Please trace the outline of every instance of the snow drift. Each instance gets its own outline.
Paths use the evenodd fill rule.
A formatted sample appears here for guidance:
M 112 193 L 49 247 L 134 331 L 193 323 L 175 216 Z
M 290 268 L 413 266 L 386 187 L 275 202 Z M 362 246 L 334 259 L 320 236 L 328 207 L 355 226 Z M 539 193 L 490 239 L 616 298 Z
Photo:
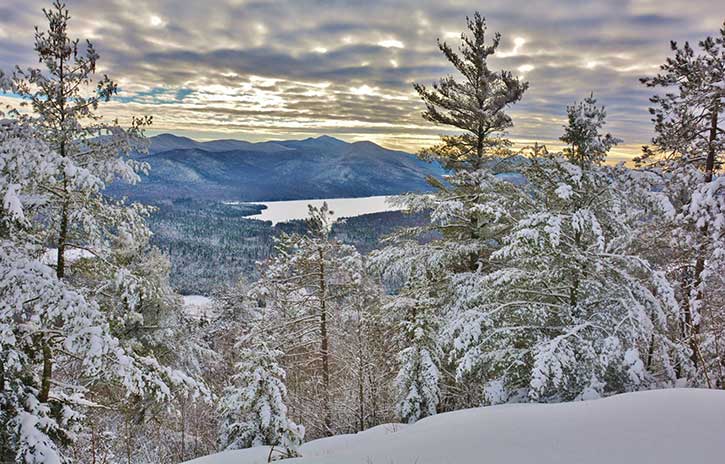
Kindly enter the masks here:
M 470 409 L 442 414 L 424 419 L 412 425 L 394 424 L 382 425 L 357 434 L 337 436 L 313 441 L 301 446 L 302 458 L 283 460 L 284 464 L 461 464 L 465 463 L 548 464 L 650 463 L 667 464 L 725 462 L 725 391 L 688 389 L 673 389 L 624 394 L 604 399 L 560 404 L 519 404 Z M 188 464 L 265 464 L 269 451 L 268 446 L 252 449 L 229 451 L 193 460 Z

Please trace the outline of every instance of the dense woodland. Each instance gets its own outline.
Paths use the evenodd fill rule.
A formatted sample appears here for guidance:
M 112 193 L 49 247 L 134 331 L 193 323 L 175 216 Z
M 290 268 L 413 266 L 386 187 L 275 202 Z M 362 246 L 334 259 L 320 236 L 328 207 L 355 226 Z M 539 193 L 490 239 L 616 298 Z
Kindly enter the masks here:
M 188 199 L 170 201 L 157 203 L 147 222 L 153 234 L 151 244 L 159 248 L 169 259 L 171 264 L 170 283 L 175 290 L 182 294 L 198 294 L 209 295 L 221 286 L 236 284 L 240 279 L 255 280 L 259 277 L 258 263 L 267 259 L 274 252 L 275 240 L 285 233 L 305 233 L 306 226 L 303 220 L 275 224 L 246 218 L 260 211 L 258 205 L 238 205 Z M 396 211 L 362 215 L 340 220 L 333 224 L 331 236 L 347 244 L 355 246 L 357 250 L 364 254 L 382 246 L 381 239 L 401 227 L 419 226 L 427 221 L 426 213 L 406 214 Z M 431 238 L 429 234 L 420 238 L 424 240 Z
M 691 386 L 725 388 L 725 176 L 721 175 L 725 141 L 725 28 L 696 45 L 676 43 L 658 75 L 641 79 L 653 92 L 651 112 L 656 135 L 632 166 L 605 164 L 608 151 L 620 141 L 606 131 L 606 112 L 593 95 L 573 96 L 561 137 L 567 148 L 556 153 L 539 144 L 519 150 L 505 136 L 514 122 L 506 111 L 524 97 L 530 84 L 506 70 L 491 70 L 486 60 L 495 53 L 502 36 L 487 33 L 485 19 L 476 12 L 468 21 L 459 46 L 438 42 L 454 73 L 431 85 L 415 84 L 429 122 L 459 131 L 419 154 L 448 168 L 445 183 L 432 179 L 434 193 L 404 195 L 400 201 L 414 218 L 394 220 L 395 231 L 380 217 L 349 220 L 346 225 L 333 224 L 327 207 L 311 208 L 306 223 L 277 227 L 243 218 L 244 211 L 177 203 L 154 207 L 106 197 L 103 190 L 111 182 L 137 183 L 148 166 L 132 154 L 143 150 L 149 115 L 124 125 L 101 118 L 103 105 L 117 95 L 118 87 L 108 76 L 96 74 L 99 51 L 68 36 L 70 14 L 58 1 L 45 12 L 49 24 L 34 36 L 39 68 L 10 70 L 0 76 L 1 88 L 20 97 L 21 107 L 4 109 L 0 134 L 0 461 L 32 463 L 179 462 L 220 450 L 273 444 L 270 460 L 296 456 L 301 442 L 396 421 L 410 423 L 444 411 L 501 403 L 574 401 L 645 389 Z M 187 291 L 209 290 L 214 280 L 215 317 L 201 320 L 186 315 L 170 278 L 172 266 L 190 270 L 176 274 L 174 285 Z M 57 261 L 49 266 L 40 259 L 49 247 L 58 248 Z M 82 259 L 64 259 L 71 250 L 83 250 Z M 510 183 L 512 173 L 526 181 Z

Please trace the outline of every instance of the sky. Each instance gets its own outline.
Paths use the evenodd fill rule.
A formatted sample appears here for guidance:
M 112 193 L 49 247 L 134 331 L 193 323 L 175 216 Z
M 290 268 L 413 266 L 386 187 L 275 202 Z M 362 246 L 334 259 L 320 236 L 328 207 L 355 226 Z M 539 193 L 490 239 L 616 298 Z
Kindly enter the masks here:
M 669 53 L 669 40 L 695 42 L 718 31 L 725 17 L 725 4 L 721 0 L 547 1 L 492 0 L 482 1 L 369 0 L 363 1 L 321 0 L 254 1 L 238 0 L 66 0 L 72 15 L 70 27 L 73 36 L 92 41 L 100 55 L 99 70 L 119 82 L 120 96 L 103 108 L 104 115 L 129 121 L 131 115 L 154 115 L 152 134 L 168 132 L 201 140 L 227 138 L 255 141 L 330 135 L 349 141 L 370 140 L 387 147 L 415 151 L 436 142 L 437 136 L 447 129 L 422 120 L 423 105 L 411 86 L 413 82 L 428 84 L 453 71 L 436 46 L 436 38 L 457 46 L 468 16 L 478 9 L 487 19 L 489 31 L 502 33 L 501 46 L 489 65 L 494 69 L 508 69 L 531 83 L 522 101 L 510 109 L 515 124 L 508 134 L 520 146 L 537 140 L 555 147 L 565 121 L 566 107 L 592 92 L 608 108 L 608 130 L 625 142 L 613 152 L 613 159 L 632 157 L 652 136 L 648 107 L 651 91 L 639 83 L 640 77 L 654 74 Z M 51 0 L 1 0 L 0 5 L 0 69 L 10 70 L 15 66 L 38 66 L 33 51 L 33 26 L 45 27 L 42 10 Z

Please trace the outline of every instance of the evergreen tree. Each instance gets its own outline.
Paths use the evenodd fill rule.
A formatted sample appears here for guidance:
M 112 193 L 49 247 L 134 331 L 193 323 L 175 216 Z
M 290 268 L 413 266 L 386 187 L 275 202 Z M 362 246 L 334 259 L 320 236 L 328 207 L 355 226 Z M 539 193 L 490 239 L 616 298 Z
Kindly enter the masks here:
M 446 178 L 447 185 L 433 179 L 429 180 L 436 189 L 435 196 L 407 196 L 401 201 L 407 209 L 414 212 L 431 211 L 432 229 L 443 236 L 443 241 L 437 245 L 448 248 L 447 258 L 455 263 L 452 272 L 475 269 L 490 251 L 501 229 L 499 224 L 492 227 L 491 217 L 502 213 L 508 215 L 505 211 L 489 211 L 479 208 L 485 197 L 500 189 L 506 190 L 508 186 L 495 177 L 494 173 L 515 162 L 508 148 L 512 144 L 501 135 L 514 123 L 505 112 L 508 106 L 520 100 L 528 84 L 517 79 L 508 71 L 491 71 L 487 64 L 488 57 L 494 53 L 500 42 L 500 34 L 496 34 L 491 44 L 487 45 L 485 39 L 485 19 L 475 12 L 473 19 L 467 18 L 470 35 L 463 34 L 460 55 L 452 50 L 446 43 L 439 43 L 439 48 L 465 79 L 461 82 L 450 76 L 442 79 L 431 91 L 420 85 L 415 86 L 427 107 L 424 117 L 432 122 L 450 125 L 466 131 L 463 135 L 443 137 L 443 143 L 423 153 L 441 162 L 453 172 Z
M 43 263 L 44 243 L 43 224 L 39 222 L 51 194 L 43 188 L 67 165 L 65 160 L 44 142 L 28 118 L 22 117 L 14 120 L 5 120 L 0 127 L 0 195 L 3 199 L 0 217 L 0 381 L 0 434 L 2 459 L 11 462 L 65 462 L 69 460 L 67 448 L 84 428 L 84 411 L 90 403 L 90 389 L 99 384 L 120 384 L 127 394 L 163 400 L 169 399 L 172 386 L 183 382 L 183 374 L 161 368 L 153 357 L 138 358 L 130 355 L 113 334 L 106 315 L 95 301 L 64 279 L 59 279 L 55 271 Z
M 581 115 L 579 105 L 569 108 L 570 118 L 575 127 L 567 127 L 567 135 L 589 126 L 586 137 L 573 139 L 565 160 L 540 149 L 522 170 L 528 184 L 515 192 L 522 214 L 503 238 L 502 247 L 490 255 L 495 271 L 460 276 L 456 298 L 460 304 L 449 328 L 458 357 L 458 377 L 475 372 L 487 382 L 485 390 L 487 402 L 524 400 L 537 401 L 561 401 L 590 398 L 662 384 L 672 385 L 677 376 L 676 365 L 689 366 L 683 348 L 670 333 L 678 318 L 679 308 L 667 279 L 646 261 L 630 253 L 641 226 L 663 205 L 661 196 L 651 190 L 646 175 L 621 167 L 613 168 L 599 165 L 605 159 L 600 153 L 583 150 L 598 144 L 603 120 L 599 111 Z M 501 199 L 494 199 L 490 208 L 496 208 Z
M 44 212 L 47 216 L 49 237 L 58 247 L 56 270 L 58 278 L 64 278 L 66 269 L 66 249 L 82 247 L 90 248 L 95 253 L 106 247 L 110 229 L 121 228 L 117 235 L 126 234 L 131 237 L 146 233 L 142 218 L 145 209 L 137 205 L 128 206 L 108 199 L 101 194 L 104 186 L 117 178 L 129 182 L 138 182 L 138 173 L 148 166 L 125 156 L 132 152 L 144 150 L 143 127 L 150 123 L 150 118 L 133 119 L 131 128 L 124 129 L 116 122 L 106 123 L 95 113 L 99 105 L 110 100 L 117 92 L 117 84 L 106 75 L 95 81 L 96 66 L 99 56 L 92 44 L 87 41 L 84 49 L 68 36 L 69 13 L 64 4 L 56 0 L 50 9 L 43 10 L 49 25 L 48 31 L 35 30 L 35 51 L 46 70 L 34 68 L 25 70 L 17 68 L 10 80 L 11 90 L 28 102 L 37 118 L 32 121 L 38 134 L 63 160 L 63 166 L 45 188 L 53 192 Z
M 421 83 L 413 85 L 427 107 L 422 117 L 434 123 L 452 126 L 463 131 L 460 135 L 442 137 L 442 143 L 422 152 L 425 157 L 439 161 L 448 169 L 481 169 L 486 161 L 505 153 L 510 144 L 501 134 L 514 124 L 505 111 L 508 106 L 520 100 L 528 85 L 508 71 L 491 71 L 488 66 L 488 58 L 494 54 L 499 45 L 501 37 L 497 32 L 490 44 L 486 44 L 486 26 L 485 19 L 477 11 L 472 18 L 466 18 L 470 35 L 461 34 L 461 43 L 458 53 L 445 42 L 437 42 L 441 51 L 462 77 L 459 81 L 453 76 L 448 76 L 433 84 L 431 90 Z
M 125 156 L 144 144 L 141 129 L 149 120 L 134 120 L 130 129 L 103 122 L 94 110 L 116 93 L 116 85 L 106 77 L 94 82 L 98 54 L 89 42 L 84 48 L 67 36 L 69 12 L 58 0 L 45 13 L 50 28 L 46 31 L 36 30 L 35 48 L 45 69 L 16 70 L 11 76 L 0 75 L 1 87 L 22 97 L 21 104 L 30 103 L 30 113 L 11 108 L 3 125 L 0 193 L 3 198 L 0 230 L 9 261 L 3 260 L 3 323 L 4 333 L 16 343 L 4 374 L 21 390 L 3 420 L 4 433 L 10 435 L 4 454 L 16 453 L 18 460 L 51 462 L 68 459 L 66 446 L 79 435 L 61 431 L 82 431 L 87 423 L 81 412 L 99 389 L 111 389 L 141 400 L 169 401 L 175 388 L 205 394 L 205 387 L 157 355 L 147 335 L 129 337 L 128 322 L 159 314 L 158 305 L 162 304 L 169 315 L 180 307 L 168 287 L 163 267 L 157 269 L 160 257 L 145 253 L 150 234 L 143 220 L 149 208 L 108 199 L 102 193 L 106 185 L 117 177 L 134 183 L 145 166 Z M 55 243 L 57 253 L 52 278 L 42 258 L 47 243 Z M 24 413 L 30 414 L 24 428 L 12 428 Z M 83 259 L 67 260 L 71 249 L 82 251 Z M 102 395 L 98 401 L 109 400 L 111 395 Z M 28 440 L 39 440 L 37 445 L 28 445 Z M 168 332 L 155 339 L 158 343 Z
M 500 41 L 500 35 L 496 34 L 490 45 L 485 42 L 485 20 L 477 13 L 468 21 L 469 35 L 463 34 L 460 55 L 444 43 L 438 45 L 444 54 L 465 79 L 461 83 L 451 76 L 444 78 L 430 90 L 420 85 L 415 86 L 426 105 L 425 118 L 433 122 L 454 126 L 465 131 L 461 136 L 443 137 L 443 143 L 423 152 L 423 156 L 440 161 L 450 172 L 443 182 L 429 179 L 436 189 L 433 194 L 404 196 L 399 200 L 403 209 L 415 213 L 429 213 L 432 221 L 427 227 L 404 230 L 393 237 L 393 244 L 373 254 L 373 267 L 382 273 L 384 281 L 405 282 L 410 279 L 422 278 L 435 287 L 438 299 L 437 316 L 445 321 L 457 307 L 455 283 L 471 272 L 491 271 L 488 258 L 500 245 L 501 238 L 516 220 L 522 198 L 516 195 L 518 178 L 510 179 L 502 171 L 510 171 L 523 161 L 509 150 L 511 143 L 502 136 L 513 123 L 505 111 L 508 106 L 520 100 L 528 85 L 506 71 L 491 71 L 487 64 L 488 57 L 494 53 Z M 441 405 L 474 406 L 476 401 L 463 394 L 467 399 L 441 397 Z M 441 344 L 442 357 L 447 359 L 451 344 Z M 443 370 L 441 375 L 443 384 L 448 385 L 454 382 Z M 438 238 L 422 243 L 419 238 L 425 235 Z M 442 397 L 456 390 L 444 387 Z
M 718 353 L 724 348 L 723 337 L 716 321 L 723 308 L 717 289 L 724 270 L 722 253 L 725 243 L 725 182 L 720 172 L 725 151 L 725 130 L 723 122 L 725 91 L 722 84 L 725 77 L 725 24 L 717 37 L 707 38 L 699 43 L 699 54 L 687 41 L 683 47 L 672 41 L 671 46 L 674 56 L 667 58 L 658 75 L 641 80 L 647 87 L 667 89 L 666 93 L 651 97 L 655 133 L 652 146 L 644 147 L 643 155 L 636 161 L 662 176 L 659 188 L 668 195 L 675 209 L 672 217 L 659 224 L 660 229 L 668 228 L 674 239 L 667 245 L 678 262 L 669 267 L 678 271 L 672 278 L 679 281 L 684 322 L 681 335 L 689 342 L 692 360 L 698 367 L 698 382 L 713 385 L 710 377 L 716 372 L 723 372 Z M 725 379 L 719 374 L 721 385 Z
M 349 297 L 364 276 L 362 258 L 354 248 L 329 238 L 332 213 L 325 202 L 319 209 L 311 206 L 305 234 L 284 235 L 278 243 L 277 252 L 265 265 L 261 278 L 251 295 L 262 303 L 260 324 L 265 326 L 266 333 L 272 334 L 285 351 L 285 363 L 290 380 L 289 384 L 296 413 L 306 418 L 306 427 L 310 436 L 325 436 L 333 434 L 338 428 L 334 398 L 341 384 L 337 345 L 342 336 L 344 315 L 343 311 L 349 304 Z
M 429 296 L 430 289 L 423 279 L 411 279 L 405 288 L 387 309 L 399 314 L 403 348 L 399 353 L 400 368 L 396 380 L 398 399 L 396 403 L 396 411 L 400 419 L 406 423 L 412 423 L 422 418 L 436 414 L 440 398 L 440 372 L 438 367 L 440 354 L 438 346 L 438 324 L 435 314 L 438 301 Z
M 236 373 L 231 379 L 231 383 L 225 391 L 221 407 L 222 425 L 220 440 L 223 449 L 236 449 L 267 445 L 281 448 L 284 457 L 295 457 L 304 435 L 304 428 L 291 421 L 287 414 L 286 398 L 287 392 L 284 384 L 285 372 L 277 360 L 284 354 L 280 351 L 268 348 L 266 343 L 256 341 L 253 348 L 241 346 L 239 353 L 241 361 L 235 365 Z
M 609 134 L 600 134 L 601 130 L 605 124 L 606 114 L 604 107 L 598 107 L 593 92 L 589 97 L 567 108 L 568 125 L 564 129 L 564 135 L 559 139 L 569 145 L 562 151 L 570 162 L 583 168 L 590 163 L 600 164 L 604 161 L 609 150 L 622 141 Z

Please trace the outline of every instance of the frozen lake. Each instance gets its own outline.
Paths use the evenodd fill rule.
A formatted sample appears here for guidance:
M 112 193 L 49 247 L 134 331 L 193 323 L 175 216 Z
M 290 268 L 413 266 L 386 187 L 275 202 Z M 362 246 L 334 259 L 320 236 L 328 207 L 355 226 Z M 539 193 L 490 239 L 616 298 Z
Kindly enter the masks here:
M 371 196 L 373 197 L 349 198 L 323 199 L 264 202 L 255 202 L 255 204 L 262 204 L 267 207 L 260 214 L 249 216 L 249 218 L 272 222 L 273 224 L 298 219 L 305 219 L 308 214 L 308 205 L 319 207 L 326 201 L 334 214 L 334 218 L 351 217 L 373 213 L 398 210 L 401 208 L 389 204 L 387 200 L 395 198 L 394 196 Z

